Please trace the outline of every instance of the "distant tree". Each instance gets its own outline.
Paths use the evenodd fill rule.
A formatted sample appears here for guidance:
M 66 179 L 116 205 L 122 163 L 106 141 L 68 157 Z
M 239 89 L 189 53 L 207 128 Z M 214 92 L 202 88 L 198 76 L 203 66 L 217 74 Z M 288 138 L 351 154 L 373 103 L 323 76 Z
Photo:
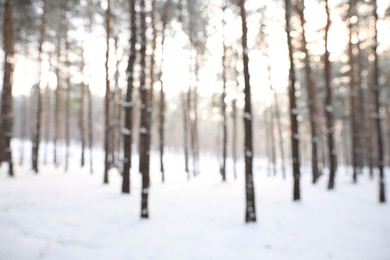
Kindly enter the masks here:
M 61 133 L 60 128 L 61 130 L 61 110 L 62 96 L 61 77 L 62 77 L 60 72 L 61 54 L 61 36 L 60 38 L 58 34 L 57 37 L 57 43 L 56 50 L 57 48 L 56 58 L 57 62 L 56 67 L 56 79 L 57 81 L 55 93 L 55 102 L 54 115 L 55 119 L 54 130 L 54 137 L 53 144 L 54 142 L 53 155 L 54 165 L 57 166 L 59 162 L 58 157 L 58 144 L 60 137 Z
M 165 98 L 164 81 L 163 72 L 165 48 L 164 49 L 165 37 L 165 33 L 168 17 L 168 12 L 171 4 L 171 0 L 165 0 L 163 8 L 161 18 L 162 27 L 161 30 L 161 44 L 162 52 L 161 56 L 159 73 L 160 79 L 160 92 L 159 115 L 159 138 L 160 166 L 160 170 L 162 177 L 162 182 L 166 181 L 165 180 L 164 158 L 165 136 L 165 115 L 166 109 L 165 102 Z
M 184 169 L 187 174 L 187 178 L 190 179 L 189 162 L 189 139 L 188 141 L 189 133 L 189 118 L 188 103 L 187 99 L 189 95 L 186 96 L 184 90 L 181 95 L 182 114 L 183 118 L 183 135 L 184 165 Z M 183 10 L 184 0 L 179 0 L 178 3 L 178 20 L 182 25 L 182 27 L 184 27 L 183 14 Z
M 235 97 L 232 101 L 232 145 L 232 152 L 233 166 L 233 170 L 234 178 L 237 179 L 237 131 L 237 100 Z
M 227 149 L 227 122 L 226 107 L 227 109 L 226 100 L 226 87 L 227 83 L 226 66 L 226 53 L 227 49 L 225 41 L 225 37 L 224 33 L 226 24 L 225 17 L 225 11 L 227 6 L 225 0 L 222 7 L 222 31 L 222 51 L 223 49 L 222 58 L 222 83 L 223 85 L 221 97 L 221 105 L 222 127 L 222 164 L 220 167 L 220 169 L 222 177 L 222 181 L 226 181 L 226 169 Z
M 305 15 L 304 16 L 305 7 L 304 0 L 298 0 L 297 3 L 296 9 L 299 16 L 301 28 L 301 37 L 302 43 L 301 45 L 304 56 L 305 83 L 307 90 L 307 101 L 309 108 L 309 117 L 311 137 L 311 158 L 312 180 L 313 183 L 316 183 L 320 175 L 318 164 L 318 143 L 319 139 L 317 131 L 318 125 L 318 113 L 317 96 L 317 92 L 310 60 L 310 54 L 307 45 L 305 26 L 306 22 Z
M 86 89 L 86 85 L 83 78 L 80 87 L 80 95 L 79 114 L 79 118 L 78 124 L 80 133 L 81 149 L 81 156 L 80 163 L 81 167 L 84 167 L 85 163 L 85 147 L 86 143 L 85 124 L 85 109 Z M 84 75 L 83 71 L 85 66 L 85 61 L 83 53 L 81 55 L 81 60 L 80 69 Z
M 246 223 L 252 222 L 256 222 L 256 212 L 255 195 L 253 175 L 253 155 L 252 132 L 252 121 L 253 117 L 252 113 L 251 94 L 250 82 L 249 65 L 249 53 L 247 43 L 247 26 L 245 4 L 245 0 L 241 0 L 239 1 L 242 26 L 242 45 L 243 55 L 244 77 L 245 86 L 244 89 L 245 100 L 244 109 L 244 128 L 245 136 L 244 140 L 245 172 L 245 192 L 246 196 L 245 219 Z
M 47 0 L 42 0 L 42 13 L 40 19 L 39 36 L 38 55 L 39 77 L 39 81 L 37 87 L 37 102 L 36 119 L 36 123 L 33 134 L 32 147 L 32 167 L 35 173 L 39 173 L 38 172 L 39 148 L 41 139 L 41 128 L 42 106 L 42 97 L 41 92 L 43 80 L 42 82 L 42 70 L 43 48 L 43 44 L 45 39 L 46 23 L 47 4 Z
M 109 177 L 108 173 L 110 166 L 109 154 L 110 154 L 109 147 L 110 149 L 110 139 L 109 141 L 110 133 L 110 92 L 111 94 L 110 88 L 109 69 L 110 37 L 111 32 L 110 23 L 111 10 L 110 7 L 110 0 L 107 0 L 107 7 L 105 11 L 105 19 L 106 41 L 106 50 L 105 59 L 106 57 L 105 66 L 105 73 L 106 77 L 105 82 L 105 88 L 106 94 L 105 92 L 104 111 L 105 116 L 104 127 L 104 149 L 105 153 L 104 160 L 104 178 L 103 183 L 108 185 L 109 181 Z
M 134 102 L 133 98 L 134 80 L 134 67 L 136 60 L 137 29 L 136 18 L 136 1 L 130 1 L 130 37 L 129 41 L 130 49 L 127 70 L 127 84 L 126 97 L 125 101 L 123 105 L 125 111 L 124 122 L 123 140 L 124 150 L 123 170 L 122 193 L 130 193 L 130 171 L 132 164 L 132 141 L 133 135 L 132 131 L 133 127 L 133 112 Z
M 149 218 L 148 200 L 150 181 L 150 136 L 151 132 L 150 125 L 151 127 L 150 91 L 146 84 L 146 29 L 147 31 L 146 20 L 145 0 L 140 0 L 140 70 L 140 85 L 139 89 L 141 101 L 140 122 L 139 157 L 140 172 L 142 176 L 141 197 L 141 218 Z
M 337 167 L 337 155 L 334 138 L 333 105 L 333 96 L 331 80 L 331 64 L 329 56 L 328 44 L 329 34 L 329 29 L 331 24 L 329 7 L 328 0 L 324 0 L 325 5 L 326 17 L 326 22 L 324 38 L 324 46 L 325 50 L 324 57 L 324 73 L 326 93 L 325 102 L 326 131 L 327 139 L 328 150 L 329 172 L 328 189 L 334 189 L 335 183 L 335 178 Z
M 373 58 L 373 84 L 372 89 L 374 96 L 375 115 L 376 129 L 377 146 L 378 160 L 377 165 L 379 173 L 379 203 L 386 203 L 385 185 L 384 166 L 385 163 L 384 160 L 383 136 L 381 123 L 381 110 L 380 93 L 381 89 L 379 81 L 380 74 L 379 67 L 378 55 L 377 51 L 378 41 L 378 36 L 377 25 L 378 21 L 377 2 L 376 0 L 373 0 L 373 11 L 374 31 L 372 47 Z
M 2 152 L 0 152 L 0 165 L 1 163 L 1 153 L 4 153 L 4 160 L 6 160 L 8 164 L 8 172 L 9 176 L 14 176 L 14 172 L 12 156 L 11 143 L 13 128 L 13 104 L 12 99 L 13 81 L 14 59 L 14 36 L 13 13 L 13 4 L 12 0 L 6 0 L 4 3 L 4 22 L 3 26 L 4 56 L 4 65 L 3 86 L 1 100 L 1 114 L 0 112 L 1 120 L 0 127 L 3 131 L 0 131 L 0 147 Z
M 90 173 L 93 174 L 93 116 L 92 95 L 91 90 L 89 84 L 88 87 L 88 138 L 90 157 L 89 156 L 90 162 Z
M 300 191 L 300 165 L 299 144 L 298 119 L 298 112 L 296 102 L 296 81 L 295 68 L 293 54 L 293 50 L 291 32 L 291 3 L 289 0 L 285 0 L 285 22 L 287 38 L 287 42 L 289 57 L 290 66 L 289 71 L 289 90 L 290 112 L 291 141 L 292 171 L 293 169 L 293 201 L 300 200 L 301 196 Z
M 349 0 L 348 19 L 348 33 L 349 37 L 348 46 L 348 55 L 349 75 L 349 79 L 350 97 L 349 95 L 350 103 L 350 121 L 352 158 L 353 178 L 353 182 L 356 183 L 358 178 L 358 174 L 362 173 L 361 172 L 361 168 L 359 166 L 359 137 L 358 132 L 359 126 L 357 116 L 357 111 L 358 107 L 357 100 L 357 77 L 356 79 L 357 72 L 355 56 L 355 52 L 357 51 L 355 42 L 354 37 L 356 37 L 356 25 L 357 21 L 356 0 Z
M 71 94 L 70 65 L 71 67 L 70 62 L 69 55 L 71 50 L 70 49 L 70 43 L 68 37 L 66 37 L 65 40 L 65 53 L 66 51 L 65 58 L 65 64 L 68 69 L 67 73 L 66 74 L 66 81 L 65 102 L 65 124 L 64 122 L 65 128 L 65 172 L 67 172 L 69 167 L 70 147 L 70 118 Z

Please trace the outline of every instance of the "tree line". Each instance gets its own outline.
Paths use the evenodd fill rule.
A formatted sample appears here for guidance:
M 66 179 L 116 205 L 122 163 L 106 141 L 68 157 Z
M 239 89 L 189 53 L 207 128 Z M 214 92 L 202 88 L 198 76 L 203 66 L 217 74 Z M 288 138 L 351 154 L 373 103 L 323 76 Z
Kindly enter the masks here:
M 81 146 L 81 168 L 87 164 L 85 149 L 89 150 L 89 168 L 93 174 L 93 144 L 101 140 L 104 148 L 104 162 L 103 183 L 109 184 L 109 170 L 116 166 L 123 176 L 122 193 L 131 193 L 132 154 L 139 154 L 138 170 L 142 175 L 141 218 L 149 218 L 150 158 L 153 143 L 157 144 L 161 182 L 165 181 L 165 156 L 167 145 L 167 121 L 176 114 L 167 108 L 166 89 L 168 83 L 166 63 L 166 41 L 178 38 L 182 32 L 187 36 L 183 47 L 188 55 L 188 83 L 183 84 L 176 101 L 180 106 L 182 146 L 184 170 L 189 180 L 200 173 L 199 158 L 203 148 L 201 133 L 202 119 L 200 107 L 206 99 L 208 110 L 215 110 L 217 114 L 217 146 L 222 182 L 227 180 L 227 161 L 230 147 L 234 176 L 238 176 L 236 163 L 241 153 L 245 164 L 246 222 L 256 222 L 253 158 L 258 147 L 269 160 L 269 171 L 276 173 L 279 165 L 284 178 L 290 168 L 293 176 L 293 200 L 301 200 L 300 184 L 302 164 L 306 164 L 310 169 L 313 185 L 326 173 L 329 190 L 334 189 L 339 165 L 351 166 L 352 182 L 357 183 L 365 168 L 372 179 L 377 171 L 379 186 L 379 202 L 385 202 L 385 166 L 389 161 L 390 127 L 389 79 L 388 75 L 389 49 L 378 50 L 378 24 L 385 21 L 390 8 L 384 11 L 384 18 L 379 20 L 377 0 L 366 1 L 354 0 L 341 1 L 331 9 L 327 0 L 321 1 L 322 12 L 326 18 L 321 30 L 315 32 L 318 38 L 314 43 L 308 30 L 307 1 L 301 0 L 277 2 L 271 7 L 261 4 L 257 10 L 247 10 L 246 0 L 225 0 L 216 5 L 200 0 L 108 0 L 103 3 L 93 0 L 76 1 L 44 0 L 4 0 L 2 26 L 3 30 L 4 74 L 1 100 L 0 161 L 7 163 L 9 176 L 14 176 L 14 160 L 11 145 L 13 135 L 23 139 L 27 136 L 24 129 L 29 128 L 32 146 L 31 163 L 33 171 L 39 174 L 43 141 L 53 143 L 53 163 L 57 166 L 61 164 L 59 153 L 61 141 L 65 141 L 64 167 L 68 170 L 70 141 L 77 137 Z M 271 51 L 271 28 L 278 18 L 270 16 L 275 8 L 284 8 L 283 26 L 288 64 L 287 93 L 279 93 L 275 87 Z M 95 72 L 88 70 L 92 61 L 87 56 L 87 37 L 97 32 L 105 36 L 105 92 L 104 101 L 93 97 L 90 81 Z M 207 40 L 219 31 L 221 35 L 220 73 L 217 74 L 219 91 L 210 90 L 212 97 L 199 94 L 202 71 L 211 55 Z M 36 59 L 37 82 L 30 82 L 31 91 L 28 98 L 21 100 L 13 97 L 13 74 L 18 55 Z M 348 41 L 342 58 L 333 57 L 330 48 L 332 19 L 337 15 L 345 22 Z M 258 50 L 266 67 L 266 86 L 255 86 L 251 79 L 253 50 Z M 266 92 L 267 87 L 273 100 L 266 104 L 253 104 L 253 92 Z M 240 37 L 231 42 L 226 28 L 233 23 L 241 23 Z M 256 44 L 250 44 L 248 25 L 251 19 L 257 22 Z M 49 85 L 45 63 L 55 78 L 54 89 Z M 214 29 L 210 22 L 213 16 L 221 19 Z M 321 54 L 315 54 L 313 50 L 315 44 L 321 46 Z M 75 137 L 72 125 L 77 125 L 78 133 Z M 103 120 L 98 119 L 97 113 L 104 114 Z M 96 130 L 96 123 L 102 127 L 100 132 Z M 121 64 L 126 64 L 125 71 L 121 70 Z M 18 129 L 14 127 L 17 119 Z M 43 163 L 47 163 L 46 154 Z

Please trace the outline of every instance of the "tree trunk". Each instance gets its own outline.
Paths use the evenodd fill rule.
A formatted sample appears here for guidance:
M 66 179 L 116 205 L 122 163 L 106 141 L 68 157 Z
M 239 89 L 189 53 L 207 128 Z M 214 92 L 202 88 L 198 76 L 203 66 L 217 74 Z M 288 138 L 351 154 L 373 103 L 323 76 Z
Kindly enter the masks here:
M 28 110 L 28 100 L 30 100 L 26 97 L 23 97 L 23 102 L 20 107 L 21 111 L 20 126 L 21 124 L 21 137 L 20 150 L 19 165 L 23 165 L 24 163 L 25 144 L 26 134 L 26 121 Z M 1 158 L 0 160 L 1 162 Z
M 289 92 L 290 110 L 291 144 L 292 167 L 293 171 L 293 200 L 296 201 L 301 199 L 300 188 L 300 165 L 299 144 L 298 119 L 297 121 L 298 112 L 296 104 L 296 87 L 295 85 L 296 81 L 295 68 L 293 56 L 293 50 L 291 32 L 291 22 L 290 18 L 291 12 L 291 3 L 289 0 L 285 0 L 285 13 L 287 41 L 289 56 L 290 65 L 289 72 Z
M 4 3 L 4 21 L 3 25 L 4 57 L 4 70 L 3 85 L 1 105 L 1 128 L 3 129 L 0 142 L 3 141 L 4 147 L 0 147 L 4 153 L 4 158 L 8 163 L 8 172 L 9 176 L 14 176 L 14 172 L 13 165 L 11 145 L 11 140 L 13 133 L 13 103 L 12 96 L 13 80 L 14 62 L 13 64 L 14 56 L 14 42 L 13 19 L 13 5 L 12 0 L 6 0 Z M 1 163 L 1 157 L 0 159 L 0 165 Z
M 242 25 L 242 43 L 243 55 L 244 77 L 245 86 L 244 89 L 245 100 L 244 111 L 244 135 L 245 133 L 244 141 L 245 149 L 244 147 L 245 165 L 245 189 L 246 199 L 245 216 L 245 220 L 247 223 L 252 222 L 256 222 L 256 212 L 255 195 L 253 175 L 253 165 L 252 130 L 252 117 L 251 94 L 250 82 L 249 65 L 249 53 L 247 43 L 247 28 L 246 19 L 245 0 L 240 0 L 240 10 Z
M 60 132 L 61 126 L 60 128 L 61 122 L 60 118 L 61 110 L 61 77 L 60 73 L 61 53 L 61 39 L 59 36 L 57 39 L 57 55 L 56 60 L 57 58 L 56 74 L 57 84 L 55 92 L 55 105 L 54 112 L 55 116 L 54 121 L 55 122 L 54 127 L 54 137 L 53 144 L 54 142 L 53 155 L 53 161 L 55 166 L 58 167 L 59 162 L 58 159 L 58 144 L 60 137 Z
M 383 135 L 381 125 L 381 120 L 382 118 L 380 112 L 381 108 L 380 97 L 380 86 L 379 79 L 380 75 L 379 68 L 379 60 L 377 50 L 378 43 L 377 36 L 377 24 L 378 20 L 377 5 L 377 1 L 373 0 L 373 10 L 374 32 L 374 36 L 372 50 L 374 56 L 373 65 L 373 81 L 374 83 L 372 89 L 374 97 L 375 112 L 376 132 L 378 154 L 378 158 L 377 165 L 379 172 L 379 203 L 386 203 L 385 188 L 384 163 Z
M 37 87 L 37 102 L 36 119 L 36 123 L 33 135 L 32 150 L 32 167 L 35 173 L 38 173 L 39 148 L 41 139 L 41 127 L 42 105 L 41 95 L 42 75 L 42 63 L 43 49 L 42 49 L 45 37 L 46 21 L 47 4 L 47 0 L 42 0 L 43 7 L 43 11 L 40 18 L 39 36 L 38 57 L 39 79 Z
M 80 90 L 80 100 L 79 121 L 79 125 L 81 144 L 81 159 L 80 163 L 81 167 L 84 167 L 85 163 L 85 146 L 86 142 L 85 137 L 85 98 L 86 86 L 84 82 L 84 74 L 85 60 L 84 55 L 82 52 L 81 72 L 82 70 L 83 79 L 81 83 Z
M 233 168 L 234 178 L 237 179 L 237 100 L 235 99 L 233 99 L 232 104 L 232 119 L 233 123 L 232 136 L 232 150 Z
M 136 5 L 135 1 L 130 1 L 130 24 L 131 30 L 129 42 L 130 48 L 130 53 L 128 61 L 127 72 L 127 87 L 126 98 L 125 102 L 123 106 L 125 110 L 125 117 L 123 135 L 124 155 L 123 168 L 122 193 L 130 193 L 130 171 L 132 164 L 132 139 L 133 135 L 132 131 L 133 127 L 133 111 L 134 103 L 133 99 L 134 79 L 134 66 L 136 59 L 136 37 L 137 33 L 136 16 Z
M 49 82 L 46 83 L 45 93 L 45 97 L 44 101 L 45 105 L 44 114 L 45 115 L 44 122 L 44 129 L 45 143 L 45 147 L 43 160 L 43 164 L 46 165 L 47 163 L 48 150 L 48 146 L 50 141 L 50 126 L 51 106 L 51 93 L 50 89 Z M 52 57 L 50 54 L 49 61 L 49 67 L 52 68 Z
M 70 145 L 70 114 L 71 92 L 70 71 L 70 63 L 69 59 L 68 54 L 70 51 L 68 39 L 65 39 L 65 41 L 66 61 L 65 61 L 67 68 L 66 82 L 65 111 L 65 149 L 66 147 L 65 154 L 65 172 L 67 172 L 69 167 L 69 161 L 70 151 L 69 153 Z
M 183 142 L 184 156 L 184 160 L 185 166 L 184 164 L 184 169 L 187 174 L 187 179 L 189 180 L 190 178 L 189 165 L 189 154 L 188 135 L 189 122 L 188 117 L 189 113 L 187 105 L 186 96 L 184 90 L 181 95 L 182 108 L 183 124 Z M 178 20 L 181 25 L 182 23 L 182 27 L 184 27 L 183 18 L 183 0 L 179 0 L 178 5 L 178 9 L 179 14 L 178 15 Z
M 171 0 L 167 0 L 164 4 L 163 11 L 161 19 L 162 23 L 162 35 L 161 46 L 162 50 L 161 52 L 160 69 L 159 67 L 160 73 L 159 72 L 160 80 L 160 92 L 159 127 L 159 143 L 160 169 L 162 181 L 163 183 L 165 180 L 164 157 L 165 137 L 165 101 L 164 80 L 164 76 L 163 72 L 164 64 L 164 54 L 165 32 L 167 21 L 168 12 L 170 5 Z
M 309 117 L 311 137 L 311 159 L 312 179 L 312 183 L 316 183 L 320 175 L 318 165 L 318 144 L 317 125 L 318 111 L 317 104 L 316 100 L 317 96 L 315 83 L 313 78 L 313 74 L 310 62 L 310 55 L 307 46 L 305 27 L 306 21 L 305 22 L 304 10 L 305 6 L 304 4 L 304 0 L 297 1 L 297 11 L 299 15 L 302 33 L 302 50 L 304 54 L 304 63 L 305 77 L 307 92 L 307 102 L 309 105 Z
M 353 17 L 356 17 L 356 0 L 349 0 L 349 32 L 348 55 L 349 59 L 348 62 L 350 69 L 349 73 L 350 103 L 350 113 L 351 139 L 352 158 L 353 178 L 353 183 L 357 183 L 357 177 L 359 172 L 358 165 L 358 140 L 359 137 L 357 132 L 359 127 L 357 124 L 357 113 L 356 115 L 357 106 L 356 93 L 357 95 L 356 86 L 355 56 L 354 58 L 355 45 L 352 38 L 353 38 L 355 26 L 353 22 Z
M 226 2 L 224 2 L 222 9 L 223 14 L 222 21 L 222 47 L 223 51 L 222 56 L 222 81 L 223 85 L 221 99 L 221 105 L 222 127 L 222 164 L 220 168 L 221 171 L 222 181 L 226 181 L 226 170 L 227 148 L 227 127 L 226 104 L 226 86 L 227 82 L 226 67 L 226 52 L 227 50 L 225 40 L 225 34 L 224 34 L 226 22 L 225 20 L 225 16 Z
M 140 31 L 141 35 L 140 44 L 141 45 L 140 52 L 140 86 L 139 91 L 141 100 L 140 123 L 140 133 L 139 158 L 140 172 L 142 176 L 141 197 L 141 218 L 149 218 L 148 200 L 150 181 L 149 170 L 150 172 L 150 123 L 151 119 L 150 100 L 150 94 L 149 89 L 146 84 L 146 21 L 145 0 L 140 0 Z
M 92 99 L 92 95 L 89 84 L 88 86 L 88 138 L 90 157 L 90 173 L 93 174 L 93 122 Z
M 110 38 L 110 0 L 107 0 L 107 8 L 105 12 L 105 19 L 106 41 L 106 50 L 105 59 L 106 57 L 105 66 L 105 73 L 106 77 L 105 82 L 105 88 L 106 94 L 105 92 L 104 112 L 105 116 L 104 129 L 104 149 L 105 153 L 104 160 L 104 178 L 103 183 L 108 185 L 109 181 L 109 177 L 108 173 L 110 166 L 109 156 L 110 152 L 109 150 L 110 140 L 109 141 L 110 133 L 110 117 L 109 119 L 110 113 L 110 93 L 111 93 L 110 89 L 109 68 L 109 54 L 110 50 L 109 46 Z
M 324 70 L 326 94 L 325 101 L 326 130 L 328 150 L 329 172 L 328 189 L 334 189 L 335 183 L 335 177 L 337 169 L 337 154 L 335 146 L 334 135 L 333 109 L 333 98 L 331 80 L 331 65 L 329 57 L 328 43 L 329 29 L 331 24 L 329 7 L 328 0 L 324 0 L 327 20 L 325 29 L 324 42 L 325 51 L 324 58 Z

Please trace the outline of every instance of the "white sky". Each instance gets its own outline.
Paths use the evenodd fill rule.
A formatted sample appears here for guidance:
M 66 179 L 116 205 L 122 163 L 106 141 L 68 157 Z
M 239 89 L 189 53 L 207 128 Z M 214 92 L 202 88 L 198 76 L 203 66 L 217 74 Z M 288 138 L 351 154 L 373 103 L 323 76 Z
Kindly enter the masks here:
M 284 8 L 275 7 L 274 1 L 270 1 L 273 11 L 273 19 L 278 21 L 270 25 L 269 46 L 269 55 L 271 59 L 273 86 L 278 91 L 284 91 L 286 86 L 288 62 L 284 28 Z M 177 34 L 174 39 L 167 39 L 165 48 L 166 54 L 165 63 L 165 70 L 166 90 L 168 95 L 176 93 L 188 85 L 188 59 L 189 55 L 185 48 L 186 36 L 182 34 Z M 87 74 L 91 75 L 89 79 L 83 79 L 90 82 L 91 89 L 94 94 L 103 96 L 105 92 L 105 40 L 103 34 L 98 38 L 89 38 L 86 42 L 86 47 Z M 217 90 L 221 87 L 217 80 L 217 74 L 221 69 L 221 31 L 215 35 L 211 36 L 208 43 L 209 50 L 212 55 L 202 70 L 202 78 L 199 84 L 199 92 L 207 94 Z M 31 82 L 37 82 L 36 62 L 18 56 L 14 76 L 14 95 L 28 95 L 31 87 Z M 345 26 L 337 15 L 333 13 L 333 23 L 330 33 L 330 48 L 332 57 L 339 57 L 347 41 L 347 36 Z M 250 50 L 250 68 L 252 87 L 265 85 L 268 90 L 268 83 L 265 64 L 260 52 L 254 48 Z M 309 39 L 315 35 L 310 33 L 323 27 L 325 20 L 323 8 L 316 0 L 306 1 L 308 10 L 307 14 L 308 26 L 307 31 Z M 240 37 L 241 24 L 239 19 L 233 22 L 228 20 L 226 38 L 228 42 Z M 379 42 L 384 46 L 390 46 L 390 37 L 384 32 L 389 31 L 388 25 L 381 23 L 379 27 Z M 253 35 L 258 31 L 258 23 L 252 19 L 248 21 L 249 35 L 249 47 L 254 44 Z M 44 80 L 49 82 L 51 86 L 55 88 L 55 75 L 48 73 L 49 66 L 47 60 L 43 65 Z M 324 51 L 321 42 L 310 49 L 314 54 L 320 54 Z M 254 97 L 267 99 L 269 95 L 259 91 L 253 91 Z M 217 14 L 210 22 L 218 27 L 222 18 Z M 387 0 L 378 0 L 380 10 L 383 10 Z M 248 7 L 254 8 L 261 3 L 253 0 Z M 123 73 L 126 67 L 127 56 L 121 66 Z M 125 76 L 121 76 L 121 85 L 125 87 Z M 81 80 L 80 75 L 74 75 L 77 82 Z M 115 66 L 115 60 L 111 60 L 111 66 Z M 339 1 L 333 0 L 331 4 L 335 4 Z M 159 61 L 159 55 L 156 60 Z

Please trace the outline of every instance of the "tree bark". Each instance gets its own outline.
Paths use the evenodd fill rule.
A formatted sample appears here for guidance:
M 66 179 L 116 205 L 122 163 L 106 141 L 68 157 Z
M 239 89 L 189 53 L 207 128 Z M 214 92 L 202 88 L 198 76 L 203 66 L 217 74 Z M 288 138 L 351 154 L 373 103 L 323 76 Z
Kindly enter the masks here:
M 293 50 L 291 32 L 291 3 L 289 0 L 285 0 L 285 13 L 287 41 L 289 57 L 290 64 L 289 73 L 289 91 L 290 113 L 291 140 L 291 154 L 292 158 L 293 180 L 293 200 L 297 201 L 301 199 L 300 188 L 300 165 L 299 144 L 298 119 L 297 121 L 298 112 L 296 104 L 296 81 L 295 68 L 293 56 Z
M 244 88 L 245 101 L 244 108 L 244 132 L 245 136 L 244 139 L 245 173 L 245 191 L 246 197 L 245 218 L 245 222 L 256 222 L 256 212 L 255 195 L 253 175 L 253 155 L 252 132 L 252 119 L 251 90 L 250 85 L 249 62 L 249 52 L 247 44 L 247 28 L 246 19 L 245 0 L 240 0 L 240 10 L 242 26 L 242 44 L 243 54 L 244 76 L 245 87 Z
M 134 67 L 136 59 L 136 43 L 137 39 L 136 37 L 137 33 L 136 16 L 136 1 L 131 0 L 129 1 L 130 7 L 130 30 L 131 30 L 129 42 L 130 48 L 130 53 L 128 61 L 127 72 L 127 84 L 126 97 L 124 105 L 125 113 L 123 136 L 124 142 L 123 141 L 124 149 L 123 176 L 122 185 L 122 193 L 130 193 L 130 171 L 132 164 L 132 143 L 133 135 L 132 131 L 133 127 L 133 111 L 134 103 L 133 99 L 134 79 Z
M 4 68 L 3 85 L 1 105 L 1 123 L 2 133 L 0 142 L 3 141 L 4 147 L 0 147 L 0 148 L 4 149 L 4 158 L 8 164 L 8 176 L 14 176 L 14 170 L 13 165 L 11 145 L 11 141 L 13 133 L 13 102 L 12 98 L 13 82 L 14 60 L 14 42 L 13 9 L 13 5 L 12 0 L 6 0 L 4 3 L 4 21 L 3 25 L 4 57 Z M 1 163 L 1 157 L 0 159 L 0 165 Z
M 84 55 L 82 52 L 81 72 L 82 70 L 83 79 L 81 83 L 80 90 L 80 95 L 79 124 L 80 135 L 81 143 L 81 158 L 80 163 L 81 167 L 84 167 L 85 163 L 85 146 L 86 142 L 85 137 L 85 102 L 86 86 L 84 80 L 84 74 L 85 60 Z
M 43 11 L 40 18 L 39 37 L 38 56 L 39 78 L 37 89 L 37 102 L 36 119 L 36 123 L 33 135 L 32 150 L 32 167 L 34 172 L 37 173 L 39 172 L 38 166 L 39 154 L 39 150 L 41 135 L 41 128 L 42 106 L 41 88 L 42 82 L 42 72 L 43 46 L 44 41 L 45 37 L 46 22 L 47 0 L 42 0 L 43 7 Z
M 222 56 L 221 62 L 222 60 L 222 79 L 223 87 L 222 85 L 221 104 L 222 127 L 222 160 L 221 171 L 222 181 L 226 181 L 226 170 L 227 148 L 227 127 L 226 104 L 226 86 L 227 82 L 226 67 L 226 49 L 227 51 L 225 40 L 225 34 L 224 34 L 226 22 L 225 20 L 225 16 L 226 2 L 224 2 L 222 9 L 223 14 L 222 21 L 222 47 L 223 51 Z
M 358 162 L 358 157 L 359 149 L 358 144 L 359 140 L 358 131 L 359 126 L 357 124 L 357 116 L 356 112 L 357 108 L 357 100 L 356 80 L 356 76 L 355 59 L 354 55 L 355 45 L 353 42 L 354 32 L 355 26 L 353 20 L 356 15 L 356 0 L 350 0 L 349 3 L 349 31 L 348 54 L 349 59 L 348 63 L 350 67 L 349 75 L 350 101 L 350 114 L 351 140 L 351 147 L 353 175 L 353 183 L 357 183 L 358 173 L 359 173 Z
M 145 0 L 140 0 L 140 46 L 141 44 L 140 53 L 140 86 L 139 91 L 141 100 L 140 123 L 140 144 L 139 146 L 140 150 L 139 154 L 140 158 L 139 157 L 140 172 L 142 176 L 141 197 L 141 218 L 145 219 L 149 218 L 148 199 L 149 194 L 150 178 L 149 174 L 150 168 L 150 122 L 151 118 L 150 101 L 150 93 L 149 89 L 146 84 L 146 19 Z
M 326 90 L 325 105 L 326 129 L 328 152 L 329 170 L 328 189 L 334 189 L 335 185 L 335 179 L 337 168 L 337 154 L 335 146 L 334 137 L 333 107 L 333 97 L 331 79 L 331 66 L 328 47 L 328 43 L 329 29 L 331 24 L 329 7 L 328 0 L 324 0 L 327 20 L 325 29 L 324 42 L 325 51 L 324 56 L 324 66 L 325 86 Z
M 61 87 L 61 76 L 60 72 L 61 54 L 61 39 L 59 36 L 57 39 L 57 58 L 56 56 L 57 61 L 56 72 L 57 84 L 55 92 L 55 105 L 54 112 L 55 116 L 54 121 L 55 122 L 54 129 L 54 139 L 53 144 L 54 142 L 53 155 L 53 161 L 55 166 L 58 167 L 59 163 L 58 156 L 58 143 L 60 138 L 61 120 Z
M 65 111 L 65 163 L 65 172 L 67 172 L 69 167 L 69 161 L 70 151 L 69 153 L 70 145 L 70 114 L 71 92 L 70 71 L 70 63 L 68 55 L 69 51 L 70 53 L 69 43 L 69 39 L 65 39 L 65 41 L 66 61 L 65 61 L 67 68 L 66 82 Z
M 309 109 L 309 117 L 311 137 L 311 159 L 312 179 L 312 183 L 316 183 L 320 175 L 318 165 L 318 140 L 317 127 L 318 109 L 316 100 L 317 96 L 316 86 L 313 78 L 313 74 L 310 62 L 310 55 L 307 46 L 305 27 L 306 21 L 305 22 L 304 10 L 305 6 L 304 4 L 304 0 L 299 0 L 301 1 L 297 1 L 297 11 L 299 15 L 302 33 L 302 49 L 304 54 L 304 65 L 306 86 L 307 90 L 307 94 Z
M 164 78 L 163 70 L 164 66 L 164 54 L 165 32 L 167 21 L 168 15 L 168 11 L 170 6 L 171 0 L 167 0 L 164 4 L 163 9 L 161 20 L 162 22 L 162 30 L 161 35 L 162 33 L 161 48 L 162 48 L 159 72 L 160 82 L 160 92 L 159 115 L 159 148 L 160 170 L 161 174 L 162 182 L 165 182 L 164 156 L 165 138 L 165 101 Z
M 378 41 L 377 37 L 378 33 L 377 28 L 378 17 L 377 8 L 377 1 L 373 0 L 373 10 L 374 32 L 372 50 L 374 56 L 373 65 L 373 81 L 374 83 L 372 89 L 374 97 L 375 113 L 376 132 L 377 144 L 377 148 L 378 158 L 377 165 L 379 173 L 379 203 L 386 203 L 385 185 L 384 166 L 384 159 L 383 136 L 381 122 L 382 118 L 380 112 L 381 108 L 380 95 L 380 86 L 379 79 L 380 75 L 379 66 L 379 59 L 377 51 Z
M 232 150 L 233 168 L 234 178 L 237 179 L 237 99 L 233 99 L 232 104 L 232 119 L 233 123 L 232 136 Z
M 105 116 L 104 129 L 104 149 L 105 153 L 104 160 L 104 176 L 103 183 L 108 185 L 109 181 L 109 177 L 108 173 L 110 166 L 109 156 L 110 152 L 109 150 L 110 146 L 110 139 L 109 141 L 110 133 L 110 95 L 111 91 L 110 90 L 109 67 L 109 56 L 110 48 L 109 44 L 110 40 L 110 18 L 111 14 L 110 5 L 110 0 L 107 0 L 107 8 L 105 12 L 105 19 L 106 41 L 106 50 L 105 59 L 106 57 L 105 66 L 105 73 L 106 77 L 105 82 L 105 91 L 104 112 Z
M 93 122 L 92 99 L 92 95 L 91 90 L 89 84 L 88 86 L 88 138 L 90 157 L 89 156 L 90 162 L 90 173 L 93 174 Z

